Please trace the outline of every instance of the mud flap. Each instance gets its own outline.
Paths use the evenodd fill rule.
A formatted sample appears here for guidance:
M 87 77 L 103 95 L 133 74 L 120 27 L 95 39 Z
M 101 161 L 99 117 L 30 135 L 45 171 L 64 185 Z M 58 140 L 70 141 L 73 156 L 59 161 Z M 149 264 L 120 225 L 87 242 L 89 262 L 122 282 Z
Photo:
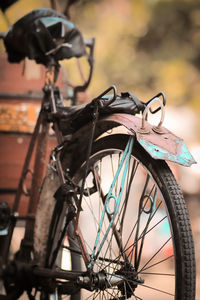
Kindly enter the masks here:
M 189 151 L 183 140 L 174 134 L 164 127 L 160 127 L 158 131 L 156 128 L 147 122 L 145 122 L 145 128 L 142 128 L 141 123 L 142 125 L 141 118 L 132 115 L 124 114 L 114 114 L 104 118 L 99 121 L 102 122 L 114 122 L 124 126 L 128 129 L 128 134 L 136 134 L 137 140 L 144 149 L 149 153 L 152 158 L 174 162 L 185 166 L 189 166 L 196 163 L 193 157 Z
M 54 208 L 56 199 L 55 201 L 54 195 L 60 184 L 60 181 L 58 176 L 48 164 L 47 173 L 43 183 L 38 204 L 36 215 L 34 233 L 34 250 L 35 260 L 37 264 L 42 265 L 44 264 L 46 249 L 50 223 Z

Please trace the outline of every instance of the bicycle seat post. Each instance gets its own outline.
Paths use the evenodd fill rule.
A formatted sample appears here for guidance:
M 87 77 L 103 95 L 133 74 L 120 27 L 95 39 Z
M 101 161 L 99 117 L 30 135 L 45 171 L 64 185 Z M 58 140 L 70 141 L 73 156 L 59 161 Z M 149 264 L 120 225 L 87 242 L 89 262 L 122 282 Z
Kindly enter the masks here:
M 59 65 L 49 65 L 46 71 L 45 80 L 44 92 L 46 95 L 47 101 L 50 106 L 53 119 L 57 112 L 57 108 L 56 104 L 55 95 L 56 88 L 55 87 L 55 82 L 56 82 L 59 70 Z M 56 122 L 55 121 L 53 127 L 55 132 L 58 143 L 61 143 L 63 140 L 62 136 L 59 130 L 58 126 Z

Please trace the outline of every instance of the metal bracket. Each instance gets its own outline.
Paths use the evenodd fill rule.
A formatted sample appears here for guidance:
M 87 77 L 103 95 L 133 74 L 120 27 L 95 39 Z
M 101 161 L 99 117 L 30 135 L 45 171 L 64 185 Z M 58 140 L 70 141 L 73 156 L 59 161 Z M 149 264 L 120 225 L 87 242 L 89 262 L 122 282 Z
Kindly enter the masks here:
M 142 118 L 142 123 L 141 128 L 137 131 L 142 134 L 146 134 L 150 133 L 150 132 L 145 125 L 147 118 L 148 112 L 154 113 L 159 110 L 161 110 L 161 118 L 159 124 L 157 126 L 153 126 L 152 129 L 154 131 L 157 133 L 161 134 L 164 133 L 164 132 L 161 127 L 163 123 L 165 114 L 164 105 L 162 101 L 161 101 L 159 97 L 155 97 L 148 103 L 143 113 Z M 155 102 L 158 102 L 160 106 L 153 112 L 151 108 L 152 106 Z

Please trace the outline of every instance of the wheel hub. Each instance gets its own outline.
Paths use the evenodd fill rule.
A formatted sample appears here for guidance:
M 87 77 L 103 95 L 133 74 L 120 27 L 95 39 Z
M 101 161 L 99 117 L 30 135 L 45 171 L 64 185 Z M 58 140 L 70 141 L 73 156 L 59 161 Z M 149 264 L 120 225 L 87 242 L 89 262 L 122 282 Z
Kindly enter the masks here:
M 135 289 L 137 288 L 138 284 L 142 284 L 144 283 L 144 279 L 140 277 L 138 277 L 136 270 L 130 265 L 126 266 L 125 266 L 117 272 L 117 276 L 118 275 L 124 278 L 124 282 L 119 284 L 118 287 L 123 295 L 126 295 L 127 298 L 131 297 L 134 293 Z
M 81 288 L 84 288 L 91 291 L 98 290 L 104 290 L 108 288 L 115 287 L 113 286 L 118 287 L 124 297 L 126 294 L 126 298 L 127 298 L 131 297 L 134 293 L 135 289 L 137 288 L 138 284 L 143 284 L 144 282 L 143 278 L 137 276 L 137 273 L 132 266 L 125 266 L 119 270 L 114 274 L 106 274 L 106 272 L 102 271 L 98 273 L 94 273 L 90 274 L 86 273 L 78 277 L 77 281 L 77 285 Z

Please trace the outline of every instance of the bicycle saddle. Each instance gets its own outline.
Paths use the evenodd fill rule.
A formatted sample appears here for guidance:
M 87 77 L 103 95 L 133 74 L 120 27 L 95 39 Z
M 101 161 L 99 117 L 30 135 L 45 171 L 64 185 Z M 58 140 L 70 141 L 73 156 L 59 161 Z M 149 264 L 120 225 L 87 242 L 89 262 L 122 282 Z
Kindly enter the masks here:
M 81 34 L 76 25 L 66 19 L 65 15 L 51 9 L 38 9 L 31 12 L 20 19 L 9 29 L 4 40 L 9 62 L 19 62 L 26 57 L 33 59 L 38 63 L 44 64 L 46 66 L 53 64 L 58 64 L 58 60 L 68 59 L 72 57 L 80 57 L 86 54 L 84 42 Z

